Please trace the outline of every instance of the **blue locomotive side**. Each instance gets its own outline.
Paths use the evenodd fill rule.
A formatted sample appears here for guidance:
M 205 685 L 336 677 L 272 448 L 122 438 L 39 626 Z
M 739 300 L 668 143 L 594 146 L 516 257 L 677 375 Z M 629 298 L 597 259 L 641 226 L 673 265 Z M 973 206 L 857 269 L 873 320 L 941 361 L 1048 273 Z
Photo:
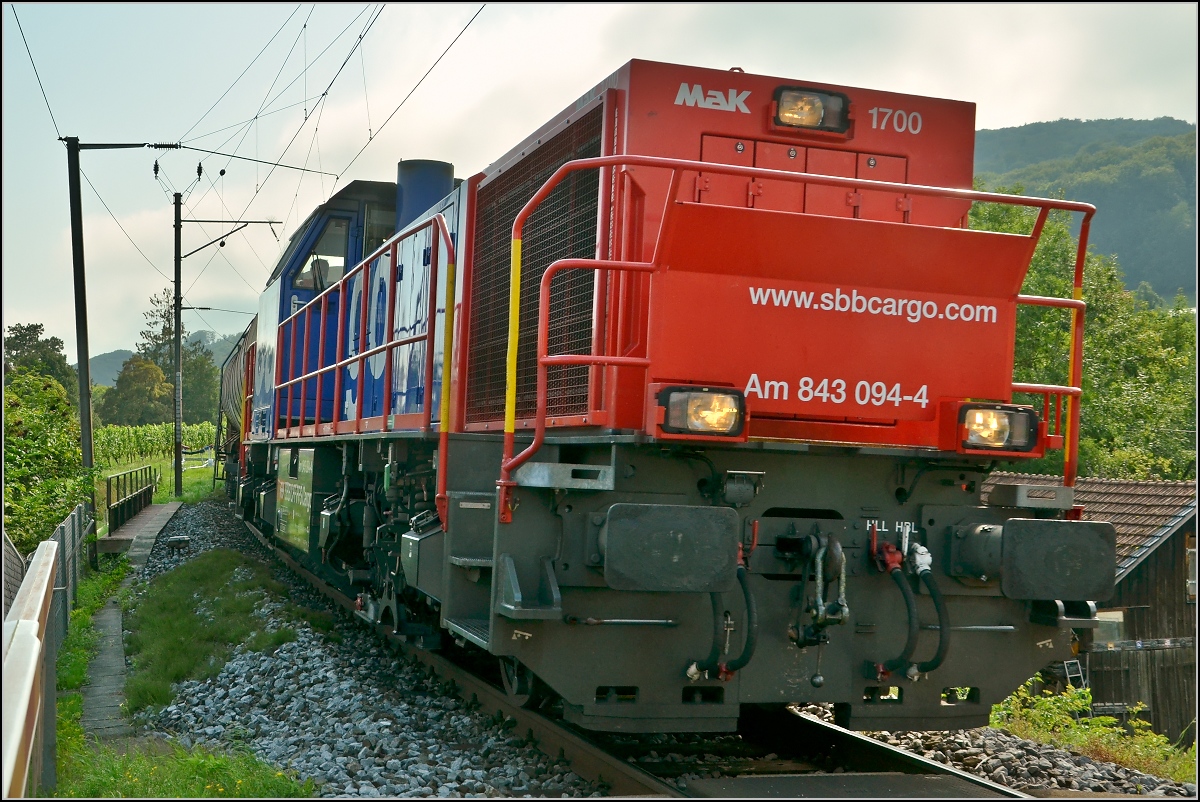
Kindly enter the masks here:
M 425 181 L 417 191 L 383 182 L 354 181 L 316 210 L 294 234 L 260 298 L 255 369 L 249 438 L 269 442 L 281 428 L 385 415 L 424 414 L 426 381 L 432 388 L 431 412 L 436 420 L 440 401 L 448 256 L 436 247 L 434 227 L 409 232 L 436 214 L 442 214 L 455 240 L 463 217 L 462 189 L 453 188 L 452 172 L 448 179 Z M 413 203 L 427 203 L 431 189 L 443 191 L 434 205 L 412 212 Z M 391 250 L 396 252 L 394 287 L 389 285 Z M 388 350 L 391 354 L 390 387 L 385 391 Z M 434 337 L 433 357 L 430 361 L 426 336 Z M 383 351 L 380 347 L 391 342 L 401 343 Z M 437 299 L 431 314 L 430 294 Z M 357 268 L 365 255 L 370 261 Z

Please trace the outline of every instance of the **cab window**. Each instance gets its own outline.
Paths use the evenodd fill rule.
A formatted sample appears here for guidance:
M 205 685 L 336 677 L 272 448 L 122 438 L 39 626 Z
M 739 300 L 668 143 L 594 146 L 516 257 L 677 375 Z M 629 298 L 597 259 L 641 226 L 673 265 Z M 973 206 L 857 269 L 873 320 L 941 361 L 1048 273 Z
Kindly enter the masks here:
M 307 256 L 303 265 L 292 282 L 292 287 L 296 289 L 322 291 L 344 276 L 348 238 L 349 221 L 340 217 L 329 220 L 317 241 Z
M 368 203 L 366 211 L 366 227 L 363 254 L 364 258 L 373 252 L 391 237 L 394 232 L 395 212 L 393 208 Z

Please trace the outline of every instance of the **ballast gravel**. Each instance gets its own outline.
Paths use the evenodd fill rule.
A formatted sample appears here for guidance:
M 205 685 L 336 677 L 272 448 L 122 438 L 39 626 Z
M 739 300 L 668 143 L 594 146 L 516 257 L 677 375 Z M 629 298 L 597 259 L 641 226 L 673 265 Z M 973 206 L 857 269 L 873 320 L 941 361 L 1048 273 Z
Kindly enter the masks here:
M 551 759 L 506 728 L 503 723 L 472 709 L 452 694 L 418 662 L 394 654 L 285 568 L 271 561 L 265 549 L 222 504 L 209 502 L 183 506 L 159 536 L 140 577 L 148 580 L 211 548 L 233 548 L 275 566 L 275 578 L 288 584 L 290 601 L 334 613 L 339 642 L 314 631 L 306 624 L 284 618 L 282 603 L 267 601 L 256 610 L 267 632 L 286 626 L 295 628 L 297 638 L 269 654 L 237 647 L 217 678 L 179 683 L 173 701 L 158 712 L 137 715 L 144 731 L 161 733 L 187 747 L 248 748 L 265 761 L 313 781 L 322 796 L 399 797 L 601 796 L 604 788 L 573 773 L 565 762 Z M 190 536 L 190 548 L 174 550 L 166 542 L 174 535 Z
M 986 727 L 959 731 L 890 732 L 882 731 L 864 733 L 882 742 L 1012 788 L 1028 792 L 1043 789 L 1058 789 L 1115 794 L 1197 797 L 1197 786 L 1147 774 L 1112 763 L 1097 760 L 1048 745 L 1019 738 L 1001 730 Z M 804 705 L 802 710 L 832 722 L 832 705 Z

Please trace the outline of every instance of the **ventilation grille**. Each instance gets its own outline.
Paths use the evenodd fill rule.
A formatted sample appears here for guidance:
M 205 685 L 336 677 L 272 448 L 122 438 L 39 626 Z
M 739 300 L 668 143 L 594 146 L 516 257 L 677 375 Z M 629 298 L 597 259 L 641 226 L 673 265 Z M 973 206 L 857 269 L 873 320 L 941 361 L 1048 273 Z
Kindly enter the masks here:
M 503 419 L 504 410 L 510 283 L 511 232 L 514 219 L 526 202 L 564 162 L 601 155 L 602 107 L 595 108 L 478 192 L 470 321 L 470 343 L 466 419 L 470 423 Z M 598 206 L 598 170 L 587 170 L 569 174 L 540 205 L 523 227 L 519 343 L 517 374 L 517 418 L 532 417 L 536 411 L 536 355 L 540 279 L 550 263 L 565 258 L 595 258 Z M 551 287 L 549 354 L 589 354 L 592 347 L 594 271 L 573 270 L 558 274 Z M 588 366 L 550 366 L 548 373 L 548 414 L 553 415 L 584 414 L 588 409 Z

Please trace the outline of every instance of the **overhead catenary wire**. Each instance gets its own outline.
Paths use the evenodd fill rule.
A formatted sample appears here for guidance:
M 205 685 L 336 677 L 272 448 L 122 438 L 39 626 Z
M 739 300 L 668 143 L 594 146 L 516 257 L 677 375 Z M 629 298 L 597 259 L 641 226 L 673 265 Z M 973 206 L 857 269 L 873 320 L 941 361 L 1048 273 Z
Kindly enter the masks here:
M 259 114 L 258 117 L 267 116 L 283 109 L 290 108 L 312 100 L 319 100 L 323 95 L 308 96 L 306 83 L 308 69 L 319 61 L 345 34 L 356 21 L 368 10 L 369 6 L 363 8 L 309 63 L 305 54 L 305 67 L 301 75 L 296 76 L 275 95 L 265 106 L 269 109 L 278 100 L 298 81 L 303 79 L 304 83 L 303 89 L 304 99 L 296 103 Z M 184 141 L 195 141 L 224 131 L 231 127 L 238 127 L 252 123 L 253 117 L 240 123 L 222 128 L 204 135 L 200 135 Z M 304 115 L 306 121 L 309 115 L 309 111 L 306 107 Z
M 324 107 L 324 102 L 337 79 L 340 75 L 356 50 L 382 13 L 384 5 L 380 4 L 375 14 L 368 22 L 325 89 L 322 93 L 317 105 Z M 272 166 L 268 173 L 257 186 L 253 195 L 240 216 L 244 216 L 260 193 L 262 188 L 274 173 L 276 167 Z M 279 158 L 283 158 L 307 123 L 307 118 L 297 129 L 283 149 Z
M 35 76 L 39 86 L 58 139 L 62 139 L 58 126 L 43 85 L 28 43 L 15 8 L 15 4 L 10 3 L 9 6 L 17 23 L 20 34 L 33 68 Z
M 85 171 L 81 168 L 80 173 L 88 184 L 93 192 L 125 236 L 148 264 L 161 276 L 168 281 L 173 281 L 155 265 L 131 237 L 104 200 L 87 175 Z
M 235 126 L 228 126 L 219 130 L 224 131 L 231 127 L 240 130 L 242 135 L 237 145 L 234 146 L 234 154 L 241 146 L 252 127 L 255 131 L 256 139 L 256 152 L 257 150 L 257 137 L 258 131 L 256 122 L 264 115 L 261 113 L 263 109 L 268 107 L 279 99 L 287 90 L 291 86 L 301 77 L 297 76 L 274 97 L 269 100 L 264 100 L 259 109 L 260 113 L 246 121 Z M 370 6 L 363 8 L 330 42 L 317 56 L 313 61 L 314 64 L 322 58 L 336 42 L 340 40 L 353 25 L 357 21 L 367 12 Z M 247 205 L 246 209 L 248 210 L 250 205 L 261 191 L 267 179 L 258 180 L 257 168 L 256 171 L 256 183 L 255 192 Z M 267 178 L 272 174 L 275 166 L 287 166 L 280 163 L 284 155 L 282 153 L 278 162 L 268 162 L 264 160 L 257 160 L 262 163 L 272 165 L 271 173 L 269 172 Z M 374 23 L 372 19 L 354 45 L 360 44 L 362 38 Z M 219 147 L 224 147 L 224 145 L 232 141 L 237 135 L 236 129 Z M 353 47 L 350 52 L 344 60 L 342 66 L 344 67 L 353 53 Z M 285 155 L 297 135 L 293 135 L 292 139 L 284 150 Z M 307 60 L 307 56 L 305 56 L 305 81 L 306 79 L 306 73 L 310 65 Z M 325 92 L 318 96 L 318 100 L 323 100 L 324 96 L 328 94 L 329 88 L 327 88 Z M 306 18 L 304 27 L 302 25 L 302 31 L 306 31 L 307 22 L 311 17 L 311 10 L 308 18 Z M 201 203 L 207 195 L 209 190 L 207 188 L 200 198 Z M 382 9 L 380 7 L 374 18 L 377 19 Z M 305 122 L 307 122 L 309 116 L 306 109 Z M 248 157 L 236 157 L 249 160 L 254 161 Z M 280 73 L 284 67 L 281 64 Z M 268 89 L 267 95 L 270 95 L 270 89 Z M 297 133 L 303 128 L 303 123 Z M 262 261 L 261 257 L 258 257 L 260 262 Z M 307 103 L 307 98 L 303 102 Z M 291 168 L 294 169 L 303 169 L 301 168 Z M 273 87 L 275 82 L 271 83 Z M 228 167 L 228 161 L 225 166 Z M 293 50 L 295 43 L 293 42 Z M 286 58 L 284 64 L 286 66 Z M 333 85 L 331 81 L 330 87 Z M 187 141 L 195 141 L 194 139 Z M 308 166 L 306 162 L 305 168 Z M 323 104 L 319 104 L 321 105 L 323 109 Z M 196 137 L 198 139 L 203 137 Z M 229 156 L 229 154 L 224 155 Z
M 281 154 L 280 159 L 274 162 L 270 162 L 260 159 L 252 159 L 249 157 L 238 156 L 236 152 L 232 154 L 218 151 L 210 151 L 200 148 L 189 148 L 201 152 L 206 152 L 212 155 L 219 155 L 230 159 L 237 158 L 262 164 L 270 165 L 270 169 L 265 177 L 261 180 L 256 182 L 256 186 L 254 194 L 243 211 L 242 215 L 237 215 L 239 218 L 245 215 L 245 212 L 248 211 L 253 202 L 261 191 L 263 187 L 273 174 L 276 167 L 282 166 L 291 169 L 296 169 L 305 172 L 314 172 L 333 176 L 336 184 L 337 174 L 329 173 L 319 170 L 313 171 L 307 168 L 308 161 L 311 157 L 312 143 L 310 143 L 309 156 L 306 158 L 304 167 L 298 168 L 291 165 L 286 165 L 281 162 L 284 155 L 285 155 L 308 120 L 306 114 L 306 119 L 297 130 Z M 342 71 L 348 63 L 353 54 L 355 48 L 360 48 L 365 37 L 382 14 L 383 6 L 379 5 L 376 9 L 372 17 L 367 23 L 355 42 L 350 51 L 345 58 L 323 93 L 319 96 L 317 105 L 320 106 L 318 117 L 318 124 L 314 129 L 314 143 L 316 138 L 319 127 L 320 114 L 324 112 L 324 101 Z M 243 134 L 243 142 L 248 129 L 252 125 L 255 127 L 256 139 L 257 140 L 257 121 L 261 115 L 262 110 L 268 106 L 274 99 L 268 101 L 265 97 L 263 102 L 258 109 L 260 113 L 250 120 L 246 122 L 245 127 L 242 128 Z M 236 268 L 229 259 L 222 254 L 222 258 L 226 261 L 242 281 L 253 288 L 241 273 Z M 208 268 L 214 256 L 209 259 L 193 281 L 189 290 L 195 285 Z M 272 83 L 271 87 L 267 91 L 268 98 L 271 90 L 277 82 L 279 74 L 282 72 L 283 66 L 281 66 L 280 73 L 277 73 L 276 78 Z M 210 175 L 209 182 L 209 189 L 216 191 L 216 186 L 213 182 Z M 306 35 L 307 18 L 305 24 L 302 28 L 302 34 Z M 254 251 L 256 256 L 262 264 L 262 259 L 251 246 L 252 251 Z M 189 191 L 199 181 L 189 184 Z M 319 144 L 316 146 L 318 150 L 318 161 L 320 162 Z M 355 19 L 361 18 L 363 12 L 360 12 Z M 289 57 L 295 46 L 295 41 L 291 50 L 289 50 Z M 228 208 L 222 200 L 222 207 L 228 210 Z M 305 74 L 307 71 L 308 63 L 306 58 L 306 65 Z M 265 269 L 267 269 L 265 263 L 263 263 Z M 342 34 L 334 39 L 340 38 Z M 206 196 L 208 190 L 203 194 Z M 365 72 L 364 74 L 364 84 L 365 82 Z M 304 178 L 302 173 L 301 180 Z M 294 79 L 291 83 L 295 83 Z M 249 239 L 245 240 L 249 243 Z M 346 30 L 343 30 L 343 35 Z M 326 50 L 329 50 L 327 45 Z M 245 238 L 245 233 L 242 237 Z M 352 20 L 351 25 L 354 24 Z M 329 44 L 332 46 L 333 42 Z M 286 65 L 286 58 L 284 63 Z M 275 97 L 278 98 L 280 94 Z M 191 213 L 189 208 L 189 215 Z M 347 29 L 350 27 L 348 24 Z M 297 195 L 299 190 L 298 186 Z M 238 149 L 235 147 L 235 151 Z M 256 143 L 257 150 L 257 141 Z M 310 15 L 311 18 L 311 10 Z
M 466 31 L 487 5 L 483 3 L 480 7 L 454 38 L 396 107 L 388 117 L 381 125 L 377 133 L 381 133 L 384 128 L 407 101 Z M 369 137 L 367 141 L 338 175 L 345 175 L 353 164 L 371 143 L 375 137 Z
M 263 260 L 254 247 L 252 242 L 243 231 L 241 236 L 246 245 L 247 245 L 265 270 L 269 272 L 270 269 Z M 206 174 L 212 189 L 216 194 L 220 202 L 221 207 L 224 211 L 229 212 L 229 208 L 224 199 L 221 191 L 217 189 L 210 175 Z M 205 221 L 195 219 L 194 214 L 190 208 L 188 214 L 192 216 L 193 222 L 201 223 Z M 278 235 L 276 235 L 270 221 L 266 221 L 273 235 L 278 241 Z M 223 256 L 228 263 L 228 257 Z M 231 261 L 229 266 L 233 267 Z
M 190 132 L 206 118 L 245 75 L 263 54 L 274 40 L 284 29 L 290 20 L 303 5 L 299 4 L 295 8 L 284 22 L 242 72 L 203 115 L 184 132 L 182 136 L 178 137 L 176 141 L 183 141 Z
M 180 149 L 192 150 L 213 155 L 223 156 L 233 159 L 255 162 L 262 164 L 307 172 L 322 172 L 297 166 L 284 164 L 281 162 L 273 162 L 241 156 L 203 149 L 185 145 L 180 145 Z M 337 177 L 337 174 L 325 172 L 322 174 Z
M 262 113 L 267 104 L 270 93 L 279 79 L 291 56 L 295 49 L 296 44 L 300 37 L 300 34 L 298 33 L 287 53 L 284 57 L 280 65 L 270 86 L 264 94 L 263 98 L 254 116 L 246 124 L 247 127 L 244 129 L 242 139 L 234 149 L 236 151 L 241 144 L 241 141 L 244 141 L 246 132 L 252 127 L 254 128 L 256 141 L 255 142 L 255 150 L 257 156 L 258 146 L 258 121 L 262 115 Z M 219 153 L 216 155 L 221 155 L 226 157 L 231 160 L 234 158 L 248 158 L 229 154 Z M 289 15 L 288 19 L 276 34 L 276 36 L 285 28 L 287 23 L 295 14 L 295 9 L 291 16 Z M 308 17 L 305 18 L 305 26 L 312 15 L 315 5 L 310 8 Z M 237 135 L 235 130 L 226 141 L 226 143 L 231 140 Z M 215 151 L 203 151 L 203 149 L 192 148 L 203 152 L 216 153 Z M 207 196 L 207 189 L 201 197 L 201 200 Z M 255 61 L 263 54 L 261 50 L 258 56 L 256 56 Z M 228 167 L 230 162 L 226 161 L 225 167 Z M 296 10 L 300 10 L 298 6 Z M 225 143 L 221 143 L 223 147 Z M 272 37 L 272 42 L 275 37 Z M 193 125 L 193 130 L 196 125 Z M 266 48 L 264 45 L 264 52 Z M 256 169 L 256 175 L 257 173 L 257 167 Z M 268 47 L 270 43 L 268 42 Z M 239 81 L 241 76 L 239 76 Z
M 316 100 L 319 96 L 306 97 L 301 100 L 267 111 L 262 112 L 253 117 L 234 123 L 204 134 L 195 136 L 183 141 L 190 142 L 199 141 L 211 136 L 222 133 L 231 129 L 239 129 L 252 123 L 255 119 L 259 119 L 276 114 L 306 103 L 311 100 Z
M 368 140 L 373 139 L 369 106 L 369 97 L 367 85 L 367 79 L 365 65 L 365 46 L 359 46 L 360 62 L 363 80 L 364 102 L 368 125 Z
M 319 135 L 320 121 L 324 111 L 323 103 L 317 113 L 317 118 L 314 125 L 309 147 L 306 153 L 304 165 L 307 165 L 312 156 L 312 152 L 315 146 L 317 152 L 318 166 L 322 167 L 319 143 Z M 285 224 L 290 218 L 298 203 L 300 190 L 303 183 L 304 175 L 301 175 L 298 181 L 291 205 L 284 217 Z M 320 180 L 321 184 L 321 195 L 325 198 L 325 191 L 323 177 L 324 173 L 322 171 Z M 285 247 L 281 241 L 280 248 Z
M 173 283 L 173 280 L 160 270 L 136 243 L 109 207 L 85 172 L 81 168 L 80 173 L 110 216 L 135 249 L 157 273 L 169 283 Z M 216 330 L 200 315 L 202 321 L 214 331 Z M 191 303 L 183 291 L 180 296 Z

